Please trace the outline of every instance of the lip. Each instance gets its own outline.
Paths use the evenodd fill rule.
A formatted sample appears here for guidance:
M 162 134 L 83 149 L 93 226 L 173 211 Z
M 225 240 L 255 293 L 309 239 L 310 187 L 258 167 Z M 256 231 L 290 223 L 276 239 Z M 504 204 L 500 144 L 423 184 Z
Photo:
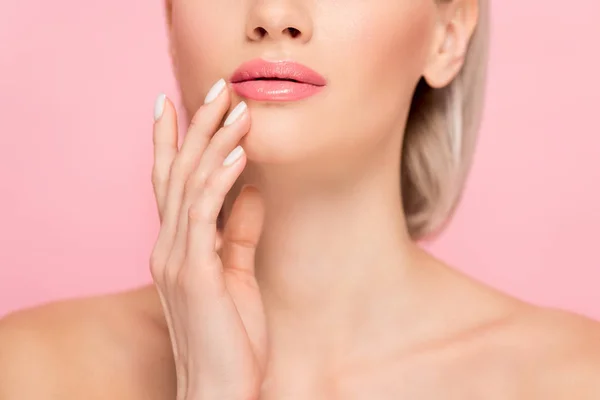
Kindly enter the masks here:
M 254 59 L 239 66 L 231 76 L 230 81 L 233 90 L 242 97 L 259 101 L 296 101 L 318 94 L 327 84 L 326 79 L 315 71 L 301 64 L 291 61 L 267 61 L 263 59 Z

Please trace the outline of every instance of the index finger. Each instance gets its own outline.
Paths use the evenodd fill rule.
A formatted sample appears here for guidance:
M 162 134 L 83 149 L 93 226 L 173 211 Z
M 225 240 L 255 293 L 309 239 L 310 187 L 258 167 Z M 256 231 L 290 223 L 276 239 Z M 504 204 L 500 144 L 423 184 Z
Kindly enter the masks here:
M 167 194 L 171 166 L 178 151 L 178 133 L 177 116 L 175 108 L 165 94 L 160 94 L 156 99 L 154 111 L 153 141 L 154 147 L 154 163 L 152 171 L 152 181 L 155 197 L 160 218 L 162 220 Z

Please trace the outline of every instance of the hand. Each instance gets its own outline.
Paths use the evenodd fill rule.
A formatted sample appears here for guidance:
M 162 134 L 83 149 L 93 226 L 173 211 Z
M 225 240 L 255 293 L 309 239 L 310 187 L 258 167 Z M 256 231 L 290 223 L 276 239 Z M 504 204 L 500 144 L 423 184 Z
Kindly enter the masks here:
M 216 250 L 217 235 L 216 220 L 226 195 L 244 168 L 247 161 L 242 149 L 236 146 L 250 128 L 250 118 L 244 103 L 240 103 L 229 115 L 223 127 L 218 128 L 231 103 L 230 92 L 220 80 L 206 97 L 210 101 L 201 107 L 194 116 L 180 151 L 177 142 L 176 112 L 171 102 L 166 98 L 163 108 L 159 99 L 155 113 L 154 140 L 155 148 L 153 182 L 161 223 L 161 228 L 150 260 L 152 276 L 160 296 L 172 342 L 177 376 L 177 400 L 258 400 L 266 362 L 266 324 L 262 301 L 254 272 L 254 257 L 264 218 L 264 208 L 261 197 L 255 188 L 245 187 L 234 203 L 223 233 L 223 245 L 220 254 Z

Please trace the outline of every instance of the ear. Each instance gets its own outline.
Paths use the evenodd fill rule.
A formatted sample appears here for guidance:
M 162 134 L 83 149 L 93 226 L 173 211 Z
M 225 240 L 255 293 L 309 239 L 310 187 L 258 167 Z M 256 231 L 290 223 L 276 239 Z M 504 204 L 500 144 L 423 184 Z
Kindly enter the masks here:
M 457 76 L 464 63 L 469 43 L 477 25 L 479 13 L 478 0 L 439 0 L 438 8 L 439 12 L 437 31 L 435 35 L 431 55 L 424 71 L 423 77 L 430 87 L 439 88 L 446 86 Z

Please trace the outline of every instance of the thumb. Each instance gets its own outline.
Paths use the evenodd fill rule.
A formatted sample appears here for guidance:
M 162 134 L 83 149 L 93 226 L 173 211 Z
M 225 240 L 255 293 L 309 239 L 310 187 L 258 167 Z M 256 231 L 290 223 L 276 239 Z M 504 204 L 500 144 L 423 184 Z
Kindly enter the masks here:
M 263 226 L 265 210 L 263 200 L 258 189 L 252 186 L 246 185 L 241 190 L 233 205 L 223 233 L 223 246 L 222 251 L 223 261 L 223 265 L 225 269 L 231 268 L 246 273 L 254 275 L 255 257 L 256 248 L 259 241 Z

